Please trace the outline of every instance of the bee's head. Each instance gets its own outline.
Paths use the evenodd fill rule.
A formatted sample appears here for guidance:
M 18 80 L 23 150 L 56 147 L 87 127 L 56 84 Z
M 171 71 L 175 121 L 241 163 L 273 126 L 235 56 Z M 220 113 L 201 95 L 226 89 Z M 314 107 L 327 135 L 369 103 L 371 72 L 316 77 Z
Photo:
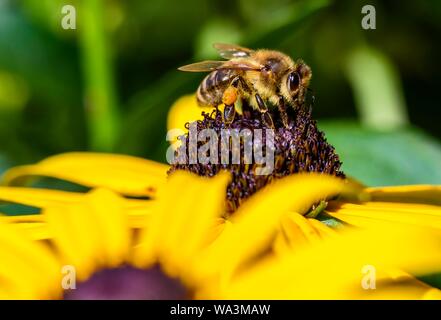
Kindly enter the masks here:
M 309 84 L 312 74 L 310 67 L 303 63 L 304 62 L 300 62 L 295 65 L 295 67 L 290 69 L 282 79 L 281 88 L 285 96 L 291 98 L 287 100 L 294 99 L 298 94 L 300 90 L 306 90 Z

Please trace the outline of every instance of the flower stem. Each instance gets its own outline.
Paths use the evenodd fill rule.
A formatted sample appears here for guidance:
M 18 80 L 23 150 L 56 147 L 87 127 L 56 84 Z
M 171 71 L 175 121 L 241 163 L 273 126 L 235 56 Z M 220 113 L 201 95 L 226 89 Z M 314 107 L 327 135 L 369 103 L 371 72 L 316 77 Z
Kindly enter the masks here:
M 117 138 L 120 125 L 120 117 L 118 112 L 115 85 L 113 76 L 110 49 L 104 28 L 104 14 L 105 7 L 102 0 L 82 0 L 80 3 L 79 17 L 80 21 L 79 29 L 79 37 L 81 49 L 83 65 L 83 71 L 85 79 L 85 95 L 86 113 L 89 129 L 90 149 L 98 151 L 111 151 Z

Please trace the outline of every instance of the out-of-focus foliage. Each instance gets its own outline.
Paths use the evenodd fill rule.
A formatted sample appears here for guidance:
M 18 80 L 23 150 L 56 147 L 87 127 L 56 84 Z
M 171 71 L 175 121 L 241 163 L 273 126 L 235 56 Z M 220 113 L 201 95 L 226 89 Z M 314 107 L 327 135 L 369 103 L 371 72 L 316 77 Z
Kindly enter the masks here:
M 401 129 L 390 132 L 383 132 L 365 128 L 355 123 L 338 121 L 319 123 L 319 127 L 326 132 L 328 140 L 336 149 L 343 163 L 343 169 L 346 174 L 355 178 L 367 185 L 378 185 L 417 184 L 422 182 L 426 183 L 439 184 L 441 177 L 440 165 L 441 161 L 441 144 L 416 129 Z
M 437 138 L 441 138 L 441 108 L 439 94 L 441 67 L 441 3 L 437 1 L 369 1 L 376 9 L 376 30 L 362 30 L 361 25 L 363 1 L 341 0 L 243 0 L 239 1 L 221 0 L 208 1 L 202 0 L 128 0 L 0 0 L 0 167 L 36 161 L 51 154 L 75 150 L 103 150 L 126 153 L 164 161 L 167 144 L 165 140 L 167 112 L 173 101 L 183 94 L 194 91 L 203 75 L 179 73 L 175 68 L 191 61 L 217 58 L 211 46 L 213 42 L 234 42 L 255 48 L 268 47 L 283 51 L 295 58 L 303 58 L 313 69 L 312 87 L 316 98 L 314 113 L 341 155 L 347 172 L 369 184 L 441 183 L 441 165 L 439 144 L 411 127 L 417 126 Z M 74 5 L 77 10 L 77 30 L 64 30 L 61 26 L 61 7 L 67 4 Z

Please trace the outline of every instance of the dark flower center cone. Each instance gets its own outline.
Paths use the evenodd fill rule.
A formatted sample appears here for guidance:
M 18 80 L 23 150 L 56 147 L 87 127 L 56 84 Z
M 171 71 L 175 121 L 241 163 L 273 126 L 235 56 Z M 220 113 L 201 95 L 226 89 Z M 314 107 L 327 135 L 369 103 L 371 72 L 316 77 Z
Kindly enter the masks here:
M 274 156 L 274 164 L 273 169 L 269 174 L 257 175 L 255 169 L 262 166 L 256 163 L 246 164 L 244 157 L 244 143 L 241 139 L 240 164 L 222 163 L 220 153 L 217 163 L 202 164 L 189 162 L 192 150 L 189 146 L 189 138 L 188 134 L 182 137 L 183 144 L 177 152 L 186 152 L 186 162 L 174 163 L 169 171 L 170 174 L 176 170 L 186 170 L 202 176 L 210 177 L 215 175 L 221 170 L 229 170 L 232 174 L 232 180 L 227 189 L 227 209 L 228 213 L 234 212 L 244 200 L 275 179 L 301 172 L 320 172 L 344 178 L 344 173 L 340 170 L 341 164 L 333 146 L 328 143 L 323 132 L 318 129 L 316 121 L 312 119 L 311 110 L 302 109 L 294 110 L 290 108 L 289 113 L 288 127 L 283 126 L 282 121 L 278 117 L 276 111 L 271 114 L 275 123 L 273 148 Z M 214 129 L 219 137 L 223 129 L 247 129 L 251 130 L 260 129 L 265 132 L 266 127 L 259 112 L 251 109 L 244 104 L 243 115 L 236 114 L 234 121 L 229 125 L 224 123 L 221 112 L 216 110 L 210 114 L 203 113 L 204 119 L 197 122 L 197 131 L 199 132 L 204 129 Z M 262 133 L 263 144 L 265 147 L 265 133 Z M 198 141 L 198 148 L 205 143 Z M 221 143 L 219 142 L 218 153 L 221 149 Z
M 65 290 L 64 299 L 69 300 L 151 300 L 166 300 L 187 299 L 187 289 L 176 280 L 170 278 L 163 273 L 158 266 L 144 270 L 126 266 L 114 269 L 106 269 L 95 273 L 92 277 L 85 281 L 78 284 L 76 289 Z

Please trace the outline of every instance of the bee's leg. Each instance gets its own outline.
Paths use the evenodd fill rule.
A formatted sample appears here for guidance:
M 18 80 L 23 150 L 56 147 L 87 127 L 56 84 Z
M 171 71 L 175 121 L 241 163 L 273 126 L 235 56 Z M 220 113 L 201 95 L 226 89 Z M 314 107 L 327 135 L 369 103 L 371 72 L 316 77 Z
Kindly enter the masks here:
M 227 125 L 231 124 L 234 120 L 236 112 L 235 105 L 233 104 L 231 105 L 225 105 L 223 114 L 224 116 L 224 121 Z
M 259 108 L 260 113 L 261 111 L 262 120 L 265 124 L 268 127 L 274 129 L 274 124 L 271 116 L 268 112 L 268 109 L 260 95 L 256 93 L 255 96 L 256 101 Z
M 287 114 L 285 102 L 283 96 L 279 96 L 278 109 L 280 113 L 281 119 L 284 126 L 286 129 L 288 126 L 288 116 Z
M 304 88 L 300 85 L 298 89 L 298 91 L 294 101 L 294 105 L 298 108 L 302 107 L 304 105 L 305 97 L 305 92 Z

